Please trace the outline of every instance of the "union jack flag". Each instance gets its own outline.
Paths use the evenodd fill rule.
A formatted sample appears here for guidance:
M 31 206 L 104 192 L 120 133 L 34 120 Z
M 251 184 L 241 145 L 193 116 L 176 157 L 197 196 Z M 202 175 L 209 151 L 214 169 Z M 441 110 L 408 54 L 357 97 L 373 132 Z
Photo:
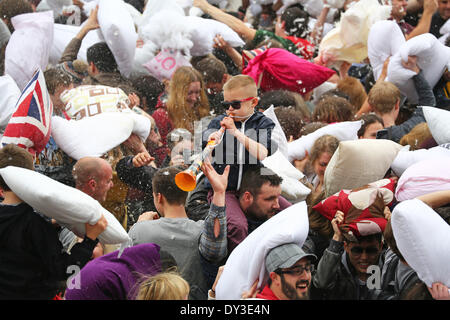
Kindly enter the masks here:
M 53 106 L 46 85 L 44 76 L 42 70 L 38 69 L 22 92 L 20 97 L 16 105 L 16 110 L 11 117 L 6 128 L 1 142 L 3 146 L 9 144 L 15 144 L 27 150 L 34 156 L 42 151 L 50 139 L 51 129 L 51 119 L 53 111 Z

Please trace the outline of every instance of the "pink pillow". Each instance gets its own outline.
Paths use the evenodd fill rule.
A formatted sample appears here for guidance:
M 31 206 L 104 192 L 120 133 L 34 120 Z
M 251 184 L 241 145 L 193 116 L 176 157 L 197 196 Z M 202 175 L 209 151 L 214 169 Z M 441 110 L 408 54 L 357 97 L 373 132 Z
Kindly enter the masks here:
M 249 61 L 247 66 L 241 73 L 251 76 L 257 84 L 260 82 L 260 87 L 262 91 L 267 91 L 283 89 L 303 94 L 305 94 L 317 87 L 329 79 L 336 72 L 328 68 L 314 64 L 295 55 L 284 49 L 274 48 L 270 48 L 255 57 Z M 263 73 L 261 80 L 259 82 L 261 73 Z
M 446 157 L 442 157 L 435 159 L 421 161 L 407 168 L 399 179 L 395 195 L 398 201 L 401 201 L 413 199 L 422 195 L 438 191 L 450 190 L 450 172 L 449 159 Z

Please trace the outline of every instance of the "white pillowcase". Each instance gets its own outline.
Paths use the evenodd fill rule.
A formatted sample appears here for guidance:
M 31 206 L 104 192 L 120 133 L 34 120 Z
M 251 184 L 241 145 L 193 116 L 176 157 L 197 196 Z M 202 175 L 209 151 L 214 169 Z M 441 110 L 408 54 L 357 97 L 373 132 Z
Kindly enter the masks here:
M 450 129 L 449 125 L 450 121 L 450 113 L 449 111 L 433 107 L 423 107 L 424 116 L 426 120 L 427 124 L 434 139 L 438 144 L 444 144 L 450 142 Z
M 48 64 L 51 46 L 53 42 L 53 25 L 54 23 L 52 11 L 22 14 L 11 18 L 11 22 L 15 29 L 9 40 L 5 53 L 5 74 L 9 74 L 15 81 L 20 90 L 23 90 L 34 74 L 37 69 L 45 70 Z
M 128 235 L 121 225 L 113 215 L 101 206 L 99 202 L 81 191 L 63 184 L 44 175 L 34 171 L 23 168 L 10 166 L 0 169 L 0 174 L 6 183 L 17 196 L 36 210 L 50 218 L 55 219 L 59 224 L 68 228 L 80 237 L 84 237 L 85 233 L 85 223 L 95 224 L 103 214 L 108 223 L 106 230 L 98 236 L 99 241 L 105 244 L 114 244 L 127 243 L 130 239 Z
M 119 0 L 99 0 L 98 20 L 101 31 L 106 42 L 113 54 L 118 65 L 120 72 L 123 76 L 127 77 L 132 73 L 136 43 L 138 37 L 135 29 L 134 22 L 123 1 Z
M 5 75 L 0 77 L 0 93 L 1 91 L 0 100 L 0 131 L 4 131 L 12 115 L 16 110 L 16 105 L 20 97 L 21 92 L 14 80 L 10 75 Z
M 92 117 L 87 117 L 80 120 L 68 120 L 55 116 L 52 117 L 52 136 L 59 147 L 73 159 L 78 160 L 87 156 L 98 157 L 104 154 L 108 151 L 116 147 L 129 138 L 132 133 L 136 133 L 144 142 L 148 136 L 150 131 L 150 119 L 132 112 L 123 113 L 117 112 L 105 112 Z
M 277 150 L 277 152 L 261 161 L 267 167 L 273 171 L 283 179 L 281 186 L 282 190 L 281 192 L 282 196 L 292 203 L 305 200 L 307 196 L 311 193 L 311 190 L 298 180 L 303 179 L 304 174 L 293 166 L 281 152 Z
M 428 193 L 439 191 L 450 190 L 450 171 L 449 160 L 447 156 L 436 158 L 435 156 L 433 159 L 420 161 L 407 168 L 398 181 L 395 195 L 398 201 L 409 200 Z
M 374 74 L 375 81 L 379 78 L 385 61 L 387 58 L 392 56 L 399 51 L 401 46 L 406 42 L 406 40 L 399 26 L 395 21 L 387 20 L 383 20 L 375 23 L 370 29 L 368 37 L 368 55 Z
M 434 35 L 427 33 L 415 37 L 404 43 L 399 50 L 390 60 L 388 68 L 388 75 L 386 80 L 394 83 L 399 89 L 408 99 L 412 103 L 418 103 L 418 95 L 413 82 L 412 78 L 415 74 L 413 71 L 406 69 L 401 65 L 401 61 L 407 61 L 408 55 L 413 56 L 417 56 L 417 63 L 429 85 L 433 88 L 439 80 L 444 72 L 450 61 L 450 49 L 438 41 Z
M 390 140 L 364 139 L 350 141 L 341 141 L 338 148 L 333 155 L 328 164 L 324 176 L 324 184 L 327 197 L 336 193 L 343 189 L 355 189 L 376 181 L 383 179 L 402 146 Z
M 240 47 L 245 45 L 245 42 L 240 38 L 238 34 L 225 24 L 213 19 L 206 19 L 199 17 L 189 16 L 185 17 L 186 28 L 190 34 L 190 38 L 193 42 L 193 46 L 190 50 L 191 56 L 202 56 L 212 52 L 215 38 L 219 33 L 228 44 L 232 47 Z
M 81 27 L 54 23 L 54 36 L 49 58 L 49 63 L 53 65 L 58 64 L 61 57 L 66 47 L 69 43 L 77 34 L 80 31 Z M 87 49 L 94 44 L 100 42 L 104 41 L 103 37 L 99 30 L 93 30 L 89 32 L 84 38 L 77 56 L 78 59 L 83 61 L 87 63 Z
M 431 208 L 423 202 L 417 199 L 400 202 L 394 209 L 391 220 L 393 232 L 396 242 L 398 248 L 405 260 L 416 272 L 418 276 L 427 286 L 431 288 L 433 283 L 439 282 L 450 288 L 450 226 Z
M 283 156 L 287 157 L 288 155 L 288 148 L 287 146 L 288 142 L 285 135 L 283 130 L 279 122 L 273 107 L 272 105 L 270 108 L 266 109 L 263 113 L 266 117 L 270 118 L 275 124 L 275 126 L 273 130 L 272 131 L 271 139 L 275 141 L 277 141 L 276 142 L 278 146 L 278 151 L 280 151 L 281 152 Z
M 428 149 L 422 149 L 413 151 L 409 151 L 409 146 L 405 146 L 397 155 L 397 156 L 391 165 L 391 167 L 395 174 L 399 177 L 403 174 L 405 170 L 415 163 L 425 160 L 446 157 L 450 157 L 450 150 L 444 147 L 439 146 Z
M 331 135 L 337 138 L 339 141 L 356 140 L 358 139 L 357 133 L 361 126 L 363 121 L 345 121 L 347 122 L 334 123 L 318 129 L 310 134 L 303 136 L 296 140 L 292 142 L 288 143 L 288 159 L 291 163 L 295 160 L 300 160 L 304 159 L 306 153 L 305 152 L 306 150 L 310 154 L 312 146 L 313 146 L 315 141 L 322 136 L 327 135 Z
M 289 207 L 272 217 L 247 236 L 233 251 L 227 260 L 222 274 L 216 286 L 216 298 L 219 300 L 240 300 L 243 292 L 249 290 L 257 278 L 259 279 L 258 288 L 261 288 L 267 283 L 268 275 L 265 265 L 265 259 L 267 254 L 271 249 L 283 244 L 290 243 L 295 243 L 302 247 L 308 233 L 309 225 L 306 202 L 302 201 Z

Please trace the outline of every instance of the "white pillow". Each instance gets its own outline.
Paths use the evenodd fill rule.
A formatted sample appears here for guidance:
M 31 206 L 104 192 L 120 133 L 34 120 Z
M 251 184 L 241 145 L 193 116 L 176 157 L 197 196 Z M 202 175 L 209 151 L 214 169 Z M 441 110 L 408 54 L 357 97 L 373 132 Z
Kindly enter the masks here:
M 273 155 L 266 158 L 261 161 L 264 165 L 273 171 L 283 179 L 281 186 L 282 190 L 281 195 L 291 202 L 296 202 L 305 200 L 307 196 L 311 193 L 311 190 L 298 180 L 303 179 L 304 174 L 293 166 L 281 152 L 277 150 Z
M 150 20 L 144 22 L 139 29 L 139 33 L 141 38 L 145 44 L 150 42 L 157 48 L 161 50 L 167 49 L 172 50 L 178 50 L 188 55 L 193 45 L 188 27 L 185 18 L 184 13 L 180 13 L 172 10 L 161 10 L 151 16 Z M 168 26 L 167 21 L 171 21 Z
M 418 276 L 427 286 L 431 288 L 433 283 L 439 282 L 450 288 L 450 226 L 431 208 L 423 202 L 417 199 L 400 202 L 394 209 L 391 220 L 393 232 L 397 246 L 402 255 L 406 261 L 416 272 Z
M 368 37 L 368 55 L 374 74 L 375 81 L 379 78 L 385 61 L 387 58 L 392 56 L 399 51 L 400 47 L 406 42 L 406 40 L 399 26 L 395 21 L 387 20 L 383 20 L 375 23 L 370 29 Z
M 135 29 L 134 22 L 123 1 L 119 0 L 99 0 L 98 20 L 101 31 L 106 42 L 113 54 L 118 65 L 120 72 L 123 76 L 127 77 L 131 74 L 133 66 L 136 43 L 138 37 Z
M 17 85 L 11 76 L 8 75 L 0 76 L 0 131 L 4 131 L 12 115 L 16 110 L 16 105 L 20 97 L 21 92 Z
M 399 177 L 403 174 L 405 170 L 415 163 L 425 160 L 446 157 L 450 157 L 450 150 L 444 147 L 438 146 L 428 149 L 423 149 L 412 151 L 408 151 L 409 148 L 404 148 L 399 152 L 391 165 L 391 167 L 395 174 Z
M 23 90 L 27 84 L 32 78 L 37 69 L 45 70 L 48 64 L 51 46 L 53 42 L 53 23 L 54 25 L 53 14 L 50 10 L 45 12 L 21 14 L 11 18 L 11 22 L 15 29 L 9 40 L 5 53 L 5 74 L 9 74 L 15 81 L 20 90 Z
M 434 139 L 438 144 L 444 144 L 450 142 L 450 129 L 449 125 L 450 121 L 450 113 L 449 111 L 433 107 L 423 107 L 424 116 L 426 120 L 427 124 Z
M 386 80 L 394 83 L 399 89 L 408 99 L 412 103 L 418 103 L 418 96 L 412 78 L 415 74 L 413 71 L 406 69 L 401 65 L 401 61 L 407 61 L 408 55 L 413 56 L 417 56 L 417 63 L 422 71 L 425 78 L 432 88 L 436 85 L 444 72 L 450 61 L 450 49 L 438 41 L 434 35 L 427 33 L 415 37 L 404 43 L 399 50 L 390 60 L 388 68 L 388 75 Z
M 341 141 L 338 148 L 330 160 L 325 171 L 324 178 L 324 184 L 327 197 L 336 193 L 343 189 L 355 189 L 376 181 L 383 179 L 402 146 L 390 140 L 366 139 L 361 139 L 352 141 Z
M 104 154 L 108 151 L 116 147 L 129 138 L 133 132 L 145 141 L 150 131 L 150 119 L 132 112 L 128 113 L 112 112 L 105 112 L 92 117 L 87 117 L 80 120 L 67 120 L 56 116 L 52 117 L 52 136 L 59 147 L 72 158 L 77 160 L 87 156 L 98 157 Z
M 58 64 L 61 57 L 66 47 L 69 43 L 77 34 L 80 31 L 81 27 L 54 23 L 54 36 L 49 58 L 49 63 L 53 65 Z M 87 49 L 94 44 L 100 42 L 104 41 L 100 31 L 98 30 L 93 30 L 89 32 L 84 38 L 77 56 L 78 59 L 83 61 L 87 63 Z
M 319 129 L 292 142 L 288 143 L 288 159 L 291 163 L 295 160 L 300 160 L 304 159 L 306 150 L 310 154 L 312 146 L 313 146 L 315 141 L 322 136 L 327 135 L 331 135 L 335 137 L 340 141 L 353 140 L 358 140 L 357 132 L 361 127 L 363 121 L 345 121 L 347 122 L 342 122 L 328 125 Z
M 265 258 L 267 254 L 271 249 L 283 244 L 290 243 L 297 243 L 301 248 L 308 234 L 309 225 L 306 202 L 302 201 L 289 207 L 272 217 L 247 236 L 233 251 L 227 260 L 222 274 L 216 286 L 216 298 L 219 300 L 239 300 L 243 291 L 248 291 L 257 278 L 259 279 L 258 288 L 262 288 L 267 282 L 268 276 L 265 265 Z
M 275 126 L 272 132 L 271 138 L 277 143 L 278 147 L 278 151 L 280 151 L 281 152 L 283 156 L 287 157 L 288 155 L 288 145 L 287 147 L 288 142 L 281 126 L 275 113 L 274 108 L 272 105 L 270 108 L 266 109 L 263 113 L 266 117 L 270 118 L 275 124 Z
M 105 244 L 112 244 L 127 243 L 130 239 L 128 235 L 121 225 L 114 216 L 100 205 L 100 203 L 81 191 L 63 184 L 44 175 L 34 171 L 17 167 L 10 166 L 0 169 L 0 174 L 6 183 L 17 196 L 36 210 L 50 218 L 55 219 L 60 225 L 65 226 L 82 238 L 85 233 L 85 223 L 95 224 L 103 214 L 108 223 L 107 229 L 98 236 L 99 241 Z
M 190 38 L 193 42 L 193 46 L 190 51 L 192 56 L 202 56 L 212 52 L 215 36 L 220 34 L 227 43 L 232 47 L 240 47 L 245 45 L 245 42 L 240 38 L 238 34 L 225 24 L 213 19 L 206 19 L 199 17 L 189 16 L 185 17 L 186 27 L 190 34 Z
M 424 160 L 416 163 L 407 168 L 398 181 L 395 195 L 398 201 L 409 200 L 428 193 L 439 191 L 450 190 L 450 171 L 449 160 L 447 156 L 442 157 L 435 157 L 429 160 Z

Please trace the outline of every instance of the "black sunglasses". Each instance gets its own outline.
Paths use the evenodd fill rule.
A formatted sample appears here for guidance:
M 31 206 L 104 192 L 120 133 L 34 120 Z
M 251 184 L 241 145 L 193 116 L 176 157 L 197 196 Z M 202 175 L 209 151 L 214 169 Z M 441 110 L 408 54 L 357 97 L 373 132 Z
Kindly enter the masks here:
M 305 270 L 308 272 L 314 272 L 314 265 L 309 264 L 305 266 L 297 266 L 291 269 L 285 270 L 281 270 L 276 273 L 280 274 L 289 274 L 297 276 L 300 276 Z
M 222 106 L 226 108 L 224 109 L 228 109 L 230 106 L 235 110 L 239 110 L 241 107 L 241 103 L 244 102 L 249 101 L 255 98 L 256 97 L 251 97 L 244 99 L 240 100 L 226 101 L 222 101 Z
M 366 252 L 367 255 L 376 255 L 379 251 L 380 250 L 376 247 L 369 247 L 365 248 L 359 247 L 354 247 L 349 250 L 355 255 L 360 255 L 364 252 Z

